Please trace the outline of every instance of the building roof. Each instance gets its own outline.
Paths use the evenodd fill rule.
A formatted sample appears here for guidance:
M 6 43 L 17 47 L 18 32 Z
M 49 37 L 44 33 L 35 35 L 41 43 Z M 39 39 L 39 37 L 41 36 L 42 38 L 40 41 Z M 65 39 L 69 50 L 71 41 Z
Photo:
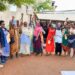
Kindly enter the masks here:
M 75 10 L 70 10 L 72 11 L 68 10 L 66 11 L 59 11 L 53 12 L 45 11 L 47 12 L 38 13 L 36 14 L 38 18 L 38 19 L 49 20 L 58 20 L 65 21 L 67 17 L 70 21 L 75 21 Z

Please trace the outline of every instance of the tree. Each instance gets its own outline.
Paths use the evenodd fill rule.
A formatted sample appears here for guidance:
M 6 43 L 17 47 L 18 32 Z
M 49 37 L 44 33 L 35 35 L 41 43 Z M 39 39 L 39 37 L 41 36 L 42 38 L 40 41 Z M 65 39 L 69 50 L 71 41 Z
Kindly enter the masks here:
M 12 4 L 18 6 L 16 7 L 21 7 L 23 5 L 28 4 L 32 4 L 36 1 L 34 0 L 0 0 L 0 11 L 2 11 L 6 9 L 7 7 L 6 3 L 7 4 Z
M 43 2 L 33 4 L 35 5 L 33 6 L 35 11 L 38 12 L 45 10 L 54 10 L 54 6 L 52 2 L 52 0 L 46 0 Z
M 6 7 L 4 3 L 0 2 L 0 11 L 2 11 L 6 10 Z
M 23 5 L 28 5 L 32 4 L 33 6 L 34 11 L 39 12 L 42 10 L 53 10 L 54 8 L 54 6 L 52 6 L 52 0 L 46 0 L 42 2 L 37 2 L 37 0 L 0 0 L 0 11 L 2 11 L 6 10 L 6 9 L 8 5 L 8 4 L 12 4 L 18 6 L 16 7 L 21 7 Z

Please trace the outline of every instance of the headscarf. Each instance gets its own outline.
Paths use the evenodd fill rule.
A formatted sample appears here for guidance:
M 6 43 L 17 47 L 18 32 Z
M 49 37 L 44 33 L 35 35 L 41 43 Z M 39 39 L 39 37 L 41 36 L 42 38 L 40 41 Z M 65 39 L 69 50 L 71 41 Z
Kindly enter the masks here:
M 56 25 L 52 23 L 51 27 L 52 26 L 54 28 L 56 28 Z
M 38 36 L 41 31 L 42 33 L 42 26 L 41 28 L 40 23 L 37 23 L 34 30 L 34 36 L 38 37 L 36 36 Z

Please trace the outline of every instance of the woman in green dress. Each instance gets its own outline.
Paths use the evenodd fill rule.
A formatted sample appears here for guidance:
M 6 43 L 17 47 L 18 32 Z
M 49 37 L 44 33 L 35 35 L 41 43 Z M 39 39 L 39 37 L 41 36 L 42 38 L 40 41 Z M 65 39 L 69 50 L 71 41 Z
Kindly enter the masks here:
M 62 46 L 64 53 L 64 55 L 67 55 L 69 50 L 68 45 L 68 40 L 67 36 L 68 34 L 68 30 L 65 28 L 63 28 L 62 31 L 63 35 L 62 42 Z

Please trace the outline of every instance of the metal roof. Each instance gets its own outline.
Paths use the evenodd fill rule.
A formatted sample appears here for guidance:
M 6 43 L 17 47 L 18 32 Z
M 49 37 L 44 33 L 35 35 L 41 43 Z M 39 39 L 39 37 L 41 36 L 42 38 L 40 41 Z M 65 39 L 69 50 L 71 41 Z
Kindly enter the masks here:
M 67 18 L 71 21 L 75 21 L 75 10 L 70 11 L 71 10 L 66 11 L 62 11 L 50 12 L 46 12 L 48 11 L 39 13 L 36 14 L 38 18 L 38 19 L 49 20 L 58 20 L 65 21 L 66 17 Z

